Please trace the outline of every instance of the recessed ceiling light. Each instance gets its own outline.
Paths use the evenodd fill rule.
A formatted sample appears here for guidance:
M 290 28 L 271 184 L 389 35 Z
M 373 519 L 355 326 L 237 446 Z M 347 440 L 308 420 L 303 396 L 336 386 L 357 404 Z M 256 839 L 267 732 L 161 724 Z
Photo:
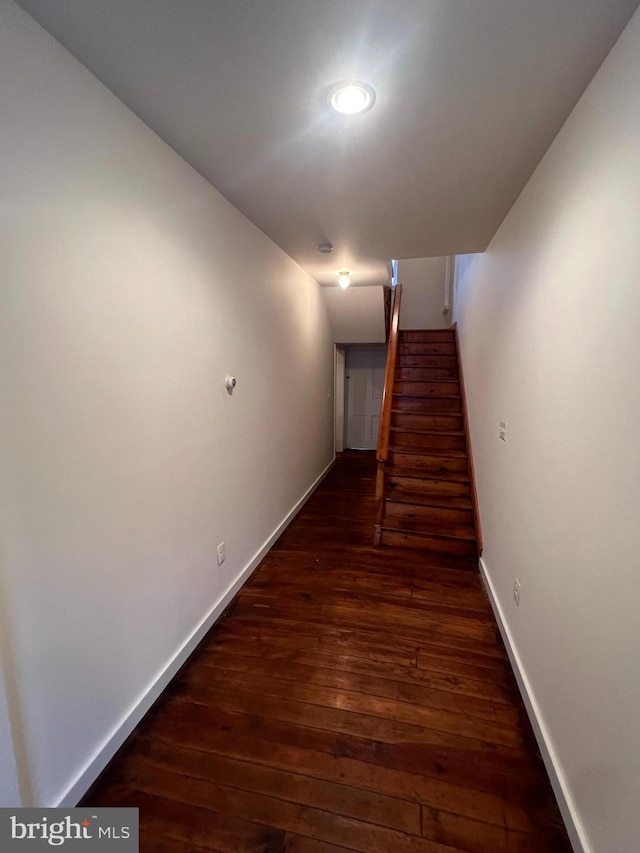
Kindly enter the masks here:
M 329 103 L 334 110 L 342 114 L 351 115 L 362 113 L 368 111 L 373 105 L 375 101 L 375 93 L 372 87 L 367 84 L 360 82 L 343 82 L 333 87 L 329 94 Z
M 350 283 L 350 273 L 347 271 L 340 271 L 338 274 L 338 283 L 341 288 L 345 290 L 349 287 Z

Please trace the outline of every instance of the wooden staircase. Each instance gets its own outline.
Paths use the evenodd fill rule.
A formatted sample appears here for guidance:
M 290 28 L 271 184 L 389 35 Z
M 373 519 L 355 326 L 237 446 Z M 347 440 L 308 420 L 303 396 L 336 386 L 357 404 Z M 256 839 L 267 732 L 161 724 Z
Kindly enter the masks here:
M 388 372 L 390 388 L 385 387 L 386 413 L 383 408 L 377 489 L 379 508 L 374 543 L 378 545 L 401 546 L 449 555 L 477 558 L 481 550 L 463 392 L 455 329 L 403 331 L 397 332 L 397 341 Z

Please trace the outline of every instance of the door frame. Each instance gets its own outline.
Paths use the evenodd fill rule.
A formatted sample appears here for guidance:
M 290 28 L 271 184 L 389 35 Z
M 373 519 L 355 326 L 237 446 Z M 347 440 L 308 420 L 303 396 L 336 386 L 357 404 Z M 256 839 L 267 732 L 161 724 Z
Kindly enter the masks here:
M 341 428 L 341 446 L 343 450 L 346 449 L 347 441 L 347 418 L 349 398 L 349 385 L 346 372 L 348 353 L 349 350 L 354 351 L 358 350 L 363 351 L 380 351 L 387 352 L 387 343 L 372 342 L 368 343 L 340 344 L 339 346 L 343 353 L 342 375 L 343 389 L 340 409 L 340 413 L 342 421 Z M 336 384 L 336 413 L 338 410 L 338 388 Z M 338 428 L 338 421 L 336 416 L 336 431 Z M 336 451 L 338 451 L 337 442 L 336 440 Z M 337 376 L 337 364 L 336 366 L 336 378 Z M 338 349 L 338 345 L 336 345 L 336 350 Z
M 344 345 L 336 344 L 334 346 L 334 454 L 341 453 L 345 450 L 346 428 L 346 411 L 345 407 L 346 399 L 346 350 Z

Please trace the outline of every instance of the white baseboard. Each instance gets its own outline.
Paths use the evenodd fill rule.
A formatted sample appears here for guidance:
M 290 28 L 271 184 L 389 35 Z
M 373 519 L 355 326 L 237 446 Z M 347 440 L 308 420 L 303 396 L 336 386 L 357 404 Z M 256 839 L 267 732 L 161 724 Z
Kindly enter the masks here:
M 194 650 L 202 640 L 281 534 L 327 475 L 335 463 L 335 457 L 285 517 L 211 609 L 187 638 L 174 655 L 88 760 L 83 768 L 52 807 L 72 807 L 76 805 L 107 765 Z
M 479 561 L 480 573 L 498 624 L 518 685 L 535 736 L 573 848 L 574 853 L 592 853 L 584 828 L 580 820 L 557 756 L 534 694 L 513 639 L 483 557 Z

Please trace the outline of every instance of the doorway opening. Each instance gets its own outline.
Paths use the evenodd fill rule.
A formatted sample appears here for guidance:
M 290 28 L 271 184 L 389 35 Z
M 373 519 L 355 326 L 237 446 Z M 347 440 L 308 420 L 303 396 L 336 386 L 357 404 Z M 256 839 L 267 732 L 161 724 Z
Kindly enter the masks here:
M 377 446 L 386 362 L 386 346 L 382 344 L 355 344 L 336 348 L 336 448 L 338 452 L 345 449 L 366 450 L 375 450 Z

